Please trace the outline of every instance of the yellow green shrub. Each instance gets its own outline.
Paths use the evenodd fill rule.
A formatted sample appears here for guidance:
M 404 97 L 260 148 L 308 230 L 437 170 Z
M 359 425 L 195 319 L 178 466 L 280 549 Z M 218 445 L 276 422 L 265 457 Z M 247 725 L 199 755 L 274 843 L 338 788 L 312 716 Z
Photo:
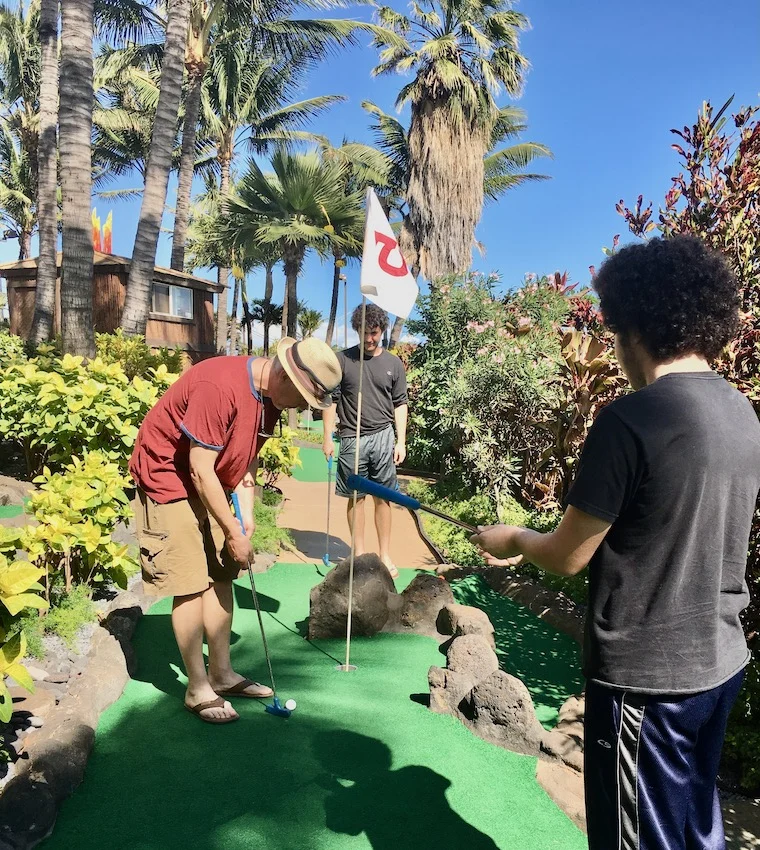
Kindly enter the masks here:
M 51 356 L 46 347 L 40 347 L 40 356 L 29 361 L 9 363 L 0 373 L 0 439 L 18 444 L 24 453 L 30 477 L 39 474 L 45 464 L 58 470 L 73 456 L 81 456 L 87 452 L 99 451 L 125 471 L 141 421 L 164 391 L 178 377 L 162 366 L 154 370 L 150 381 L 136 376 L 130 380 L 119 363 L 108 364 L 98 357 L 85 364 L 81 358 L 67 355 L 61 358 Z
M 137 564 L 128 551 L 128 546 L 116 543 L 111 536 L 117 524 L 132 515 L 125 489 L 131 482 L 119 465 L 102 452 L 90 452 L 81 460 L 75 456 L 62 473 L 53 473 L 47 468 L 34 480 L 40 489 L 33 493 L 25 509 L 38 523 L 26 527 L 22 545 L 30 560 L 46 569 L 49 581 L 63 580 L 67 590 L 77 583 L 92 585 L 100 583 L 113 583 L 122 588 L 126 587 L 128 576 L 137 570 Z
M 10 627 L 14 620 L 25 610 L 31 608 L 43 610 L 49 606 L 47 602 L 39 593 L 45 590 L 39 581 L 45 570 L 24 560 L 15 560 L 15 551 L 19 541 L 19 530 L 0 529 L 0 722 L 8 722 L 12 713 L 12 701 L 6 681 L 6 677 L 11 677 L 21 686 L 30 691 L 34 690 L 32 678 L 20 662 L 26 651 L 26 641 L 23 633 L 10 633 Z

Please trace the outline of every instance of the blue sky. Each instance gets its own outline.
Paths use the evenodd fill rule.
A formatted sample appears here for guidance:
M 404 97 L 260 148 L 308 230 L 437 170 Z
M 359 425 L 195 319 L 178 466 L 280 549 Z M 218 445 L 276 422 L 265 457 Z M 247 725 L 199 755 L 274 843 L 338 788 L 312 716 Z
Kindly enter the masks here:
M 522 48 L 532 65 L 519 106 L 526 111 L 529 128 L 524 137 L 550 146 L 555 159 L 537 161 L 537 169 L 553 179 L 516 188 L 497 204 L 487 205 L 476 236 L 488 249 L 485 257 L 474 254 L 474 268 L 500 271 L 506 288 L 518 284 L 526 272 L 546 273 L 567 270 L 573 281 L 588 282 L 588 266 L 602 262 L 601 248 L 618 232 L 627 240 L 623 219 L 614 211 L 620 197 L 632 203 L 640 192 L 658 206 L 679 166 L 669 129 L 692 123 L 704 99 L 718 106 L 735 92 L 734 105 L 757 103 L 760 90 L 760 5 L 754 0 L 733 0 L 725 5 L 695 0 L 687 5 L 651 0 L 634 3 L 611 0 L 522 0 L 517 7 L 531 19 L 532 29 L 523 36 Z M 378 56 L 364 36 L 359 46 L 327 60 L 310 77 L 301 95 L 342 94 L 349 98 L 311 125 L 338 145 L 343 137 L 372 142 L 360 101 L 368 99 L 393 113 L 395 97 L 404 80 L 397 76 L 374 79 L 370 74 Z M 308 259 L 299 287 L 299 296 L 326 315 L 329 305 L 332 267 Z M 97 203 L 102 220 L 114 209 L 114 252 L 131 255 L 138 210 L 138 203 Z M 347 267 L 350 306 L 359 301 L 358 264 Z M 248 284 L 252 298 L 261 294 L 264 279 L 254 274 Z M 170 241 L 162 235 L 158 264 L 168 264 Z M 14 259 L 16 243 L 0 243 L 0 259 Z M 347 10 L 346 17 L 368 20 L 370 11 L 360 8 Z M 275 295 L 281 298 L 282 274 L 277 270 Z M 173 206 L 175 185 L 172 180 L 168 204 Z M 164 227 L 171 228 L 171 216 L 165 216 Z

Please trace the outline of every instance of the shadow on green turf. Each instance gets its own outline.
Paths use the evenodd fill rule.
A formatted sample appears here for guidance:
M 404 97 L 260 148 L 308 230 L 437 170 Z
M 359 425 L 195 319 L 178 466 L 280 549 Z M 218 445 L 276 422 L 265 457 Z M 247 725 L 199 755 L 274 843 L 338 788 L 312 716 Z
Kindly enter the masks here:
M 397 850 L 401 847 L 420 848 L 431 846 L 430 822 L 435 823 L 439 846 L 477 850 L 499 850 L 491 838 L 479 831 L 451 809 L 445 795 L 452 782 L 424 765 L 407 765 L 393 771 L 391 750 L 381 741 L 365 735 L 345 730 L 318 732 L 313 738 L 313 752 L 326 773 L 316 781 L 331 794 L 325 799 L 326 827 L 336 833 L 357 836 L 364 832 L 373 850 Z M 424 813 L 425 817 L 416 820 L 407 818 L 411 809 Z M 398 827 L 401 820 L 406 822 L 402 836 Z

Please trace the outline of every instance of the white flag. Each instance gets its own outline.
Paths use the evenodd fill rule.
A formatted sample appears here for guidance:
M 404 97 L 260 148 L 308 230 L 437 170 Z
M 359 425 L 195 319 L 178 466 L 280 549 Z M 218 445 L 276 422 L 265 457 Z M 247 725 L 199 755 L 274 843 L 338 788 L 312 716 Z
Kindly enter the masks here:
M 419 291 L 417 284 L 408 267 L 400 251 L 396 237 L 374 191 L 370 188 L 367 192 L 367 202 L 365 232 L 360 281 L 361 292 L 371 301 L 389 313 L 406 318 L 413 308 Z

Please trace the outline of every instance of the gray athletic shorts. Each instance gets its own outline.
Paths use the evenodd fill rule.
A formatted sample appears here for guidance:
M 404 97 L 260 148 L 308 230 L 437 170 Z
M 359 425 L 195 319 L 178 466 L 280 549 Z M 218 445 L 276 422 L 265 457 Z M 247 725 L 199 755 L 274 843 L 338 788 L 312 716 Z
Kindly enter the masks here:
M 399 490 L 394 461 L 395 433 L 393 427 L 390 426 L 385 430 L 360 436 L 360 444 L 358 474 L 374 482 L 395 490 Z M 347 498 L 353 494 L 346 486 L 346 480 L 354 472 L 356 441 L 354 436 L 341 436 L 336 479 L 336 494 Z M 359 493 L 357 498 L 362 499 L 365 494 Z

